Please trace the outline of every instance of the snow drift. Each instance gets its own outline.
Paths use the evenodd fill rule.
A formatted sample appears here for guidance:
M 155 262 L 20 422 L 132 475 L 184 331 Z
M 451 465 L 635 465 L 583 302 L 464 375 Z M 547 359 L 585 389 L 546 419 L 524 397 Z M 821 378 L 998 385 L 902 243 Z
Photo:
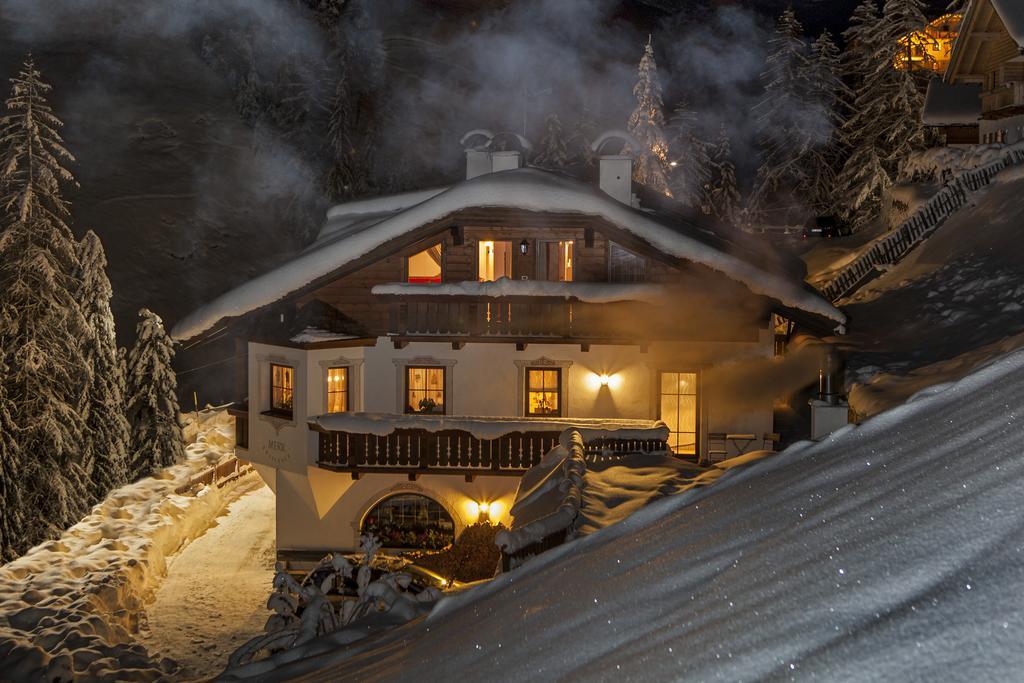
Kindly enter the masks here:
M 307 680 L 403 680 L 413 671 L 429 680 L 756 680 L 789 678 L 828 680 L 1013 680 L 1024 667 L 1024 575 L 1020 561 L 1024 548 L 1023 457 L 1024 352 L 1018 352 L 959 382 L 815 444 L 803 443 L 762 462 L 724 474 L 714 486 L 665 498 L 615 525 L 551 551 L 485 585 L 442 601 L 426 620 L 356 644 L 290 664 L 261 680 L 284 680 L 307 673 Z
M 40 544 L 20 558 L 0 567 L 0 680 L 153 680 L 171 675 L 179 669 L 172 660 L 157 660 L 132 639 L 146 598 L 165 571 L 165 558 L 205 530 L 229 501 L 260 483 L 254 473 L 237 479 L 223 488 L 207 487 L 194 496 L 174 494 L 195 476 L 233 452 L 234 430 L 226 413 L 213 413 L 203 425 L 193 424 L 185 431 L 197 434 L 196 442 L 187 447 L 187 462 L 163 470 L 159 475 L 117 489 L 59 539 Z

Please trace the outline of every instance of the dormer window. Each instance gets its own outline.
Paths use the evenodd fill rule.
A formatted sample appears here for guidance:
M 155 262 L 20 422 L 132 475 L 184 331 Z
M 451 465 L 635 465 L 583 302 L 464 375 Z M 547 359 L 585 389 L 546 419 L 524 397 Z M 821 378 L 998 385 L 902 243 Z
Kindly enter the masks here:
M 437 244 L 411 256 L 406 259 L 406 282 L 416 284 L 427 284 L 440 283 L 442 279 L 442 251 L 441 244 Z

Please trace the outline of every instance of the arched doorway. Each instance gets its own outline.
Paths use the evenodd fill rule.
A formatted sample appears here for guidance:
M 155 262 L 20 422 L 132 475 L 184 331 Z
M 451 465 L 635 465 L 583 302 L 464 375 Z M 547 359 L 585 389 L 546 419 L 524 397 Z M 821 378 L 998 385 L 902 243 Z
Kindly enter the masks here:
M 448 511 L 436 501 L 424 495 L 413 493 L 401 493 L 386 497 L 375 505 L 364 515 L 360 528 L 360 533 L 375 533 L 386 548 L 412 549 L 440 549 L 452 543 L 455 537 L 455 523 Z

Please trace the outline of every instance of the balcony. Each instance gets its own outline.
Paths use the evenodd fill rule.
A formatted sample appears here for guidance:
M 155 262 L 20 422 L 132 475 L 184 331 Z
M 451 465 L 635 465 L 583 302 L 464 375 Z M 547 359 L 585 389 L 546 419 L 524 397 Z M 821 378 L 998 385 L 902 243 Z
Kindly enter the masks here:
M 1024 83 L 1012 82 L 998 87 L 993 90 L 982 93 L 981 97 L 982 107 L 982 119 L 991 119 L 998 118 L 1005 113 L 1001 110 L 1019 107 L 1024 107 Z
M 484 341 L 526 343 L 641 344 L 657 340 L 703 339 L 708 332 L 705 326 L 691 328 L 665 313 L 666 293 L 659 285 L 638 284 L 518 281 L 501 280 L 482 283 L 469 282 L 438 285 L 386 285 L 374 287 L 373 293 L 386 303 L 388 310 L 388 335 L 398 344 L 407 341 Z
M 560 443 L 563 432 L 572 429 L 580 430 L 586 441 L 586 453 L 592 456 L 613 456 L 635 453 L 666 452 L 667 429 L 663 424 L 645 420 L 624 420 L 460 417 L 342 413 L 310 418 L 309 429 L 318 433 L 317 465 L 326 470 L 350 473 L 354 479 L 373 473 L 406 474 L 411 481 L 424 474 L 461 475 L 470 481 L 477 476 L 520 476 Z

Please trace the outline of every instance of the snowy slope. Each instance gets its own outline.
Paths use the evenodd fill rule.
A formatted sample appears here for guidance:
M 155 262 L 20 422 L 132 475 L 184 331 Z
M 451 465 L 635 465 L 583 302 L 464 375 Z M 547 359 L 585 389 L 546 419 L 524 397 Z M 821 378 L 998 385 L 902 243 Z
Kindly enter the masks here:
M 992 186 L 974 198 L 975 205 L 961 210 L 904 261 L 860 291 L 843 309 L 851 316 L 848 376 L 852 384 L 851 403 L 860 414 L 869 415 L 902 402 L 929 384 L 955 380 L 1005 352 L 1024 345 L 1024 268 L 1021 258 L 1021 220 L 1024 216 L 1024 170 L 1013 166 L 1003 171 Z
M 346 649 L 330 648 L 260 678 L 283 681 L 307 673 L 306 681 L 404 680 L 414 671 L 420 680 L 908 680 L 1017 680 L 1024 667 L 1024 506 L 1020 494 L 1024 473 L 1020 447 L 1024 433 L 1024 352 L 1018 352 L 954 386 L 836 434 L 820 444 L 798 444 L 779 455 L 723 477 L 715 486 L 660 500 L 621 523 L 554 550 L 488 584 L 442 602 L 427 619 Z

